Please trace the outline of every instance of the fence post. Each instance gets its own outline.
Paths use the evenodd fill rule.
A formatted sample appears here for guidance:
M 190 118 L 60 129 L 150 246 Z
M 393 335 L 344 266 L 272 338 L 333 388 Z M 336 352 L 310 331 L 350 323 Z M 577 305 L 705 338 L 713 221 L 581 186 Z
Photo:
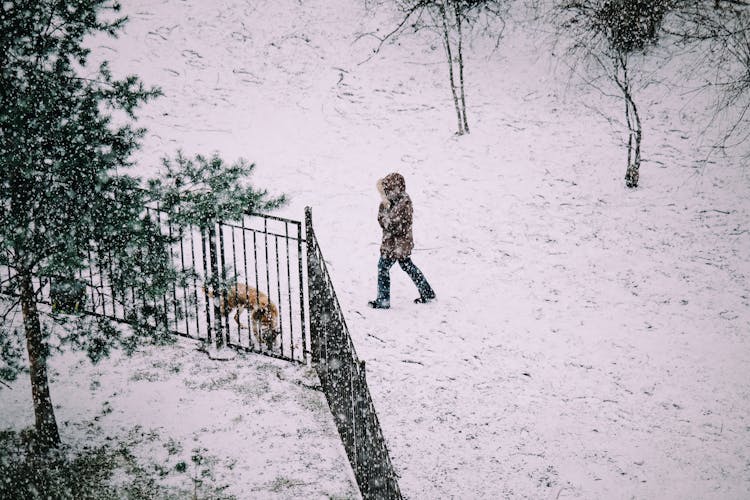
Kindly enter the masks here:
M 308 348 L 305 325 L 305 305 L 303 289 L 303 266 L 302 243 L 302 231 L 301 224 L 297 223 L 297 238 L 298 272 L 298 276 L 300 289 L 299 298 L 300 311 L 302 344 L 303 352 L 303 357 L 306 361 L 312 358 L 308 358 L 311 354 Z M 310 248 L 308 243 L 306 248 Z
M 309 305 L 310 325 L 311 354 L 313 366 L 319 365 L 321 361 L 321 337 L 321 312 L 320 308 L 322 289 L 321 284 L 320 267 L 317 254 L 318 246 L 313 229 L 312 220 L 312 211 L 311 207 L 305 207 L 305 224 L 307 248 L 308 298 Z
M 204 280 L 203 292 L 205 304 L 205 314 L 207 330 L 206 348 L 210 348 L 213 340 L 213 328 L 210 311 L 211 307 L 210 305 L 212 301 L 209 292 L 210 285 L 209 280 L 209 269 L 210 267 L 206 253 L 207 246 L 210 247 L 211 243 L 207 242 L 206 227 L 200 227 L 201 241 L 201 249 Z

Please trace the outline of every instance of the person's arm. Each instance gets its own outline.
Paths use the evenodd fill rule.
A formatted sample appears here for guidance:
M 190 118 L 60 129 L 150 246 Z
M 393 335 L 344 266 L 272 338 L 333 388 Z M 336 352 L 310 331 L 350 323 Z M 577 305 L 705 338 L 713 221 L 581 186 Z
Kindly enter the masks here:
M 378 220 L 379 224 L 383 230 L 386 230 L 389 223 L 389 219 L 388 208 L 384 203 L 381 203 L 379 207 L 378 214 Z
M 404 197 L 395 204 L 391 210 L 387 211 L 384 217 L 384 224 L 381 223 L 382 228 L 395 235 L 402 235 L 408 232 L 408 228 L 411 226 L 413 209 L 411 202 L 407 197 Z

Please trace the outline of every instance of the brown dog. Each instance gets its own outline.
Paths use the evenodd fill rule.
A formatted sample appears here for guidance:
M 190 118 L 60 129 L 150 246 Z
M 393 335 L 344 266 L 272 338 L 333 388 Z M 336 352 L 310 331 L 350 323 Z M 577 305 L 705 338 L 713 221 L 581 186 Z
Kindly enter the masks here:
M 280 336 L 278 325 L 279 314 L 277 307 L 266 294 L 243 283 L 237 283 L 227 288 L 226 299 L 226 310 L 223 299 L 220 304 L 221 314 L 223 315 L 235 309 L 234 319 L 240 329 L 251 329 L 246 325 L 241 323 L 240 316 L 246 308 L 252 325 L 252 330 L 259 345 L 264 344 L 271 350 Z M 207 293 L 210 297 L 214 297 L 210 289 Z

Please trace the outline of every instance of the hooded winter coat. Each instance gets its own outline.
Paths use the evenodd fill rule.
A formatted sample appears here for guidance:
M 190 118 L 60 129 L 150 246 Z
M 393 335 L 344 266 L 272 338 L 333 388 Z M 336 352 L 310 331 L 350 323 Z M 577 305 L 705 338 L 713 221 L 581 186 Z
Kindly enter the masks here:
M 402 175 L 397 173 L 390 173 L 378 182 L 378 188 L 384 198 L 380 205 L 378 213 L 378 221 L 383 231 L 380 253 L 383 257 L 400 260 L 410 256 L 414 246 L 412 233 L 413 209 L 412 203 L 405 189 L 405 181 Z

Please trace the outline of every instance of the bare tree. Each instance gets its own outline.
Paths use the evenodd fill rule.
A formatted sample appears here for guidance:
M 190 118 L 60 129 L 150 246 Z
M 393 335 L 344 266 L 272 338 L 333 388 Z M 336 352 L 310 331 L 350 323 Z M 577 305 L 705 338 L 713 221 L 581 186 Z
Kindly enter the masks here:
M 639 182 L 643 133 L 641 117 L 636 100 L 634 83 L 637 70 L 634 60 L 643 55 L 658 42 L 665 16 L 673 4 L 673 0 L 564 0 L 556 5 L 554 11 L 558 25 L 573 41 L 569 52 L 576 57 L 593 63 L 594 68 L 603 74 L 616 88 L 624 104 L 624 115 L 628 131 L 627 152 L 626 187 L 636 188 Z
M 730 116 L 729 124 L 721 132 L 719 147 L 735 146 L 747 142 L 750 138 L 750 0 L 682 0 L 676 4 L 666 31 L 677 38 L 677 44 L 696 49 L 700 56 L 697 60 L 697 66 L 689 69 L 703 76 L 705 82 L 700 90 L 718 90 L 714 116 L 707 127 L 713 126 L 720 116 Z
M 374 53 L 378 53 L 386 42 L 409 31 L 416 32 L 426 29 L 433 31 L 440 39 L 448 66 L 448 71 L 451 93 L 457 118 L 457 135 L 469 134 L 469 123 L 467 115 L 464 65 L 464 38 L 468 29 L 477 24 L 481 18 L 497 20 L 494 36 L 501 37 L 504 26 L 503 20 L 508 10 L 511 0 L 395 0 L 396 6 L 402 14 L 401 19 L 394 29 L 381 38 L 369 32 L 369 35 L 379 38 L 380 44 L 374 49 Z

